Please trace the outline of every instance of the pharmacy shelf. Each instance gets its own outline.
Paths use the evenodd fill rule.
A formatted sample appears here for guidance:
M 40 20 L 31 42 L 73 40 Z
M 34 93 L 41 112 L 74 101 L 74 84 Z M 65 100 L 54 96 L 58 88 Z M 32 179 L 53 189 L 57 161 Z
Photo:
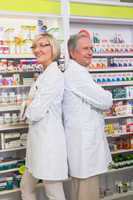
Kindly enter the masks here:
M 1 54 L 0 57 L 0 59 L 11 59 L 9 58 L 18 59 L 16 58 L 21 59 L 26 59 L 24 58 L 32 59 L 30 58 L 35 59 L 35 56 L 32 54 Z
M 0 106 L 0 112 L 13 111 L 17 111 L 21 109 L 21 106 L 19 105 L 10 105 L 6 104 L 2 106 Z
M 0 191 L 0 195 L 4 195 L 14 193 L 22 191 L 19 189 L 21 188 L 15 188 L 11 190 L 8 190 Z M 38 183 L 36 187 L 36 188 L 43 187 L 43 183 Z M 70 181 L 72 179 L 70 178 L 67 179 L 67 180 L 64 181 Z
M 11 190 L 8 190 L 0 191 L 0 195 L 4 195 L 14 193 L 22 191 L 19 189 L 21 188 L 15 188 Z M 37 188 L 42 187 L 44 185 L 42 183 L 38 183 L 37 186 Z
M 21 122 L 20 124 L 18 123 L 16 124 L 6 124 L 0 125 L 0 131 L 13 130 L 17 129 L 21 129 L 28 128 L 28 124 L 24 123 L 22 124 Z
M 5 152 L 10 152 L 14 151 L 25 150 L 27 148 L 24 146 L 22 147 L 13 148 L 7 149 L 0 149 L 0 153 Z
M 40 73 L 42 71 L 40 70 L 32 70 L 22 71 L 17 70 L 13 71 L 0 71 L 0 74 L 9 74 L 22 73 L 20 74 L 25 73 L 38 73 L 36 72 Z
M 133 149 L 122 149 L 124 150 L 119 150 L 111 152 L 112 155 L 119 154 L 120 153 L 133 152 Z
M 127 197 L 128 196 L 133 195 L 133 191 L 129 191 L 125 193 L 120 193 L 114 194 L 110 196 L 102 198 L 100 199 L 103 200 L 113 200 L 118 199 L 123 197 Z M 8 190 L 0 191 L 0 195 L 4 195 L 13 193 L 20 192 L 20 188 L 14 188 L 16 189 Z M 44 184 L 40 183 L 38 185 L 37 183 L 37 188 L 40 187 L 44 186 L 42 185 Z
M 93 53 L 93 57 L 133 57 L 133 54 L 131 53 L 125 53 L 121 54 L 115 53 Z
M 116 119 L 126 118 L 133 117 L 133 114 L 128 114 L 130 115 L 125 115 L 121 116 L 121 115 L 114 116 L 110 116 L 104 117 L 105 120 Z
M 6 110 L 6 107 L 10 106 L 8 107 L 13 106 L 21 106 L 22 102 L 23 103 L 22 99 L 21 101 L 12 103 L 11 102 L 5 103 L 0 103 L 0 108 L 3 108 L 3 106 Z
M 11 190 L 6 190 L 0 191 L 0 195 L 4 195 L 13 193 L 20 192 L 20 188 L 16 188 Z
M 130 135 L 132 135 L 133 133 L 133 132 L 125 132 L 125 133 L 111 134 L 107 134 L 107 138 L 113 137 L 112 138 L 123 136 Z
M 111 82 L 105 83 L 101 83 L 97 82 L 98 85 L 105 87 L 110 87 L 111 85 L 111 87 L 115 86 L 113 87 L 118 86 L 128 86 L 133 85 L 133 81 L 124 81 L 120 82 L 121 81 L 117 82 L 113 82 L 109 83 Z
M 133 97 L 126 97 L 124 98 L 113 98 L 113 101 L 118 101 L 129 100 L 133 100 Z
M 91 69 L 88 71 L 92 73 L 105 72 L 112 72 L 117 71 L 115 72 L 128 71 L 133 71 L 133 67 L 129 67 L 125 66 L 126 67 L 109 67 L 102 69 Z
M 128 166 L 130 167 L 126 167 L 115 169 L 110 169 L 106 172 L 104 173 L 112 173 L 124 171 L 128 170 L 133 169 L 133 166 Z
M 73 23 L 88 24 L 88 23 L 99 24 L 107 24 L 116 25 L 114 24 L 121 25 L 119 24 L 124 25 L 131 25 L 133 24 L 133 20 L 125 19 L 112 18 L 98 17 L 79 16 L 71 15 L 70 18 L 70 22 Z M 103 5 L 113 4 L 118 5 L 119 3 L 119 6 L 123 4 L 123 6 L 125 6 L 125 3 L 116 2 L 112 1 L 114 2 L 102 1 L 102 2 L 98 0 L 89 0 L 89 4 L 105 4 Z M 84 2 L 88 3 L 88 0 L 71 0 L 71 2 Z M 127 6 L 128 4 L 131 8 L 132 4 L 130 3 L 126 4 Z M 102 3 L 103 2 L 105 3 Z
M 14 88 L 18 88 L 31 87 L 31 82 L 30 84 L 16 85 L 10 85 L 0 86 L 0 89 L 5 89 Z
M 125 192 L 121 193 L 118 193 L 111 195 L 107 197 L 101 198 L 101 200 L 111 200 L 120 199 L 124 197 L 127 197 L 133 195 L 133 191 L 129 191 L 127 192 L 123 193 Z
M 0 171 L 0 175 L 6 173 L 15 172 L 19 170 L 19 168 L 14 168 L 12 169 L 6 170 L 2 170 Z

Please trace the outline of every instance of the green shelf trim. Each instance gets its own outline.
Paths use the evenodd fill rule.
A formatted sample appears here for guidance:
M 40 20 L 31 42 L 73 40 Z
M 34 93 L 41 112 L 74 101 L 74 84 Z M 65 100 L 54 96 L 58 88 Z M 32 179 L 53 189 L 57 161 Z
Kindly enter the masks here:
M 89 4 L 77 3 L 70 3 L 70 11 L 71 15 L 79 16 L 94 17 L 117 18 L 120 19 L 133 19 L 133 7 L 129 7 L 106 5 Z M 7 11 L 18 12 L 22 12 L 27 13 L 25 12 L 36 14 L 49 14 L 60 15 L 61 11 L 60 1 L 42 0 L 11 0 L 3 0 L 5 1 L 0 1 L 0 11 Z
M 59 15 L 60 13 L 60 4 L 57 0 L 57 2 L 54 2 L 46 0 L 11 0 L 13 1 L 9 0 L 3 0 L 5 1 L 0 1 L 0 11 L 8 11 L 12 12 L 10 11 L 17 12 L 27 12 L 31 13 L 35 14 L 33 13 L 46 14 L 54 14 Z
M 73 15 L 81 16 L 92 17 L 100 17 L 111 18 L 128 19 L 133 19 L 133 7 L 114 6 L 104 5 L 87 4 L 75 3 L 71 3 L 70 9 L 70 13 Z

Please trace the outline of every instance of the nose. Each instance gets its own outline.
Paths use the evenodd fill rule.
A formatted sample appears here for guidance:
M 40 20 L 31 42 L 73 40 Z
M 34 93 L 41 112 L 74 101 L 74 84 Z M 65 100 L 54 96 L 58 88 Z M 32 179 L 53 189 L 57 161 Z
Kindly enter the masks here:
M 90 47 L 88 50 L 88 53 L 91 57 L 93 55 L 93 51 Z
M 90 50 L 93 54 L 93 47 L 91 47 Z
M 93 52 L 93 51 L 92 47 L 89 47 L 88 50 L 88 52 L 92 54 Z

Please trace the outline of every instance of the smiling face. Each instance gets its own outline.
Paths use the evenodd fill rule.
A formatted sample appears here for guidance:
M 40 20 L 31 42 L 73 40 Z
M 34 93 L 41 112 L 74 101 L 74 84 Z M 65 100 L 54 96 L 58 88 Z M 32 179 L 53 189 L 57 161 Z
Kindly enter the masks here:
M 50 43 L 47 38 L 48 37 L 41 37 L 36 40 L 35 41 L 33 44 L 32 49 L 33 53 L 37 59 L 37 61 L 38 63 L 43 65 L 45 69 L 51 62 L 52 64 L 53 58 L 53 56 L 52 47 Z
M 92 58 L 92 44 L 89 38 L 87 37 L 82 37 L 78 39 L 77 43 L 76 48 L 71 51 L 71 55 L 74 60 L 85 67 L 87 67 L 91 64 Z

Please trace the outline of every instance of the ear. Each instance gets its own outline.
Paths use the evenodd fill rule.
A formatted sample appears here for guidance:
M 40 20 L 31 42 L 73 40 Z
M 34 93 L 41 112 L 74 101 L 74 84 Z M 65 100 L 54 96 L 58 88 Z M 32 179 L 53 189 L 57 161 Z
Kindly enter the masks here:
M 70 51 L 70 57 L 73 59 L 75 59 L 75 53 L 76 49 L 75 51 L 74 49 Z

